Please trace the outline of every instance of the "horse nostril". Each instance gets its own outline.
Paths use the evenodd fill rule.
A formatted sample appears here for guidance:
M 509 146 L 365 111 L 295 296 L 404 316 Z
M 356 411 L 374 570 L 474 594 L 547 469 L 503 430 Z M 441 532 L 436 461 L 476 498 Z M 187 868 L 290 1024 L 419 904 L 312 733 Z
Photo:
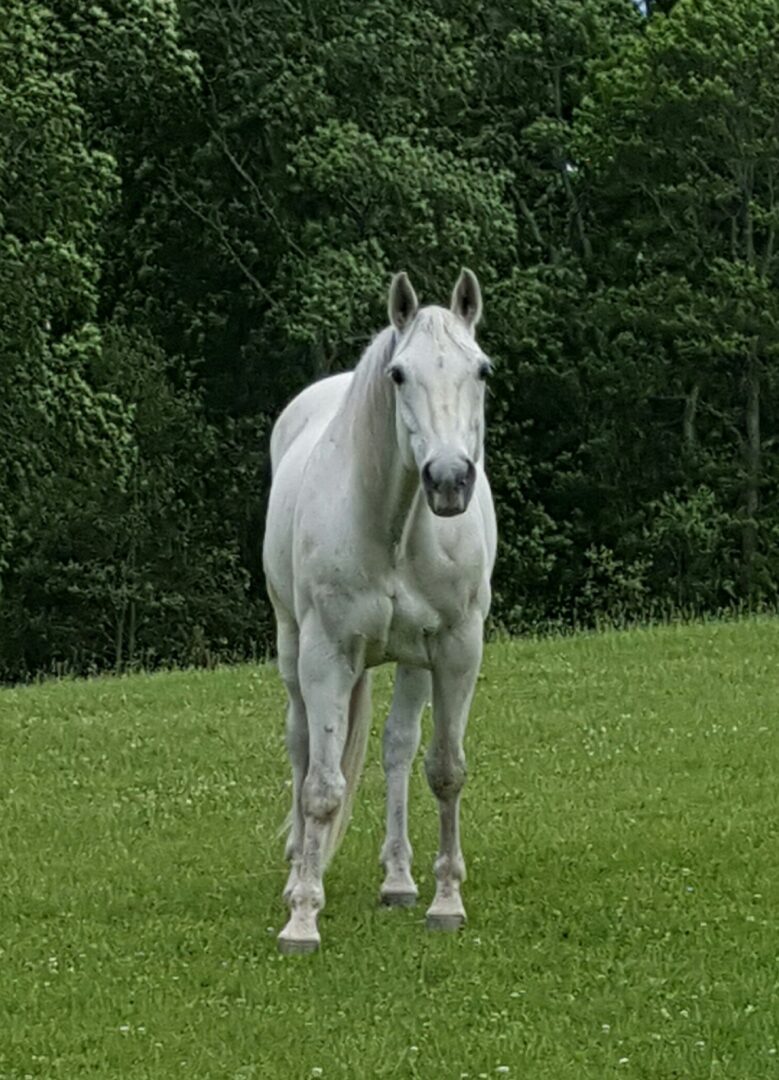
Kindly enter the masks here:
M 459 476 L 455 483 L 455 487 L 459 490 L 465 490 L 470 489 L 475 481 L 476 470 L 472 461 L 467 460 L 465 472 Z
M 423 483 L 426 488 L 430 490 L 434 489 L 436 486 L 433 479 L 429 461 L 422 466 L 421 474 Z

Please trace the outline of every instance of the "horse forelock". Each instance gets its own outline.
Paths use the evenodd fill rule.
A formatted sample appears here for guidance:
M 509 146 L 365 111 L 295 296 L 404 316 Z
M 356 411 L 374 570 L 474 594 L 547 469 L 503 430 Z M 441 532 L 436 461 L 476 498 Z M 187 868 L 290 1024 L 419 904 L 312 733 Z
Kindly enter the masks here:
M 458 316 L 443 307 L 427 306 L 419 310 L 406 329 L 400 332 L 390 325 L 376 335 L 363 354 L 355 370 L 356 382 L 364 383 L 374 377 L 383 375 L 394 355 L 403 351 L 414 343 L 418 345 L 420 337 L 428 337 L 432 349 L 441 354 L 450 346 L 477 358 L 483 354 L 474 338 Z
M 439 355 L 443 355 L 447 349 L 453 346 L 461 352 L 477 357 L 482 353 L 479 346 L 460 318 L 449 310 L 436 306 L 428 306 L 419 311 L 399 343 L 399 352 L 414 344 L 418 344 L 421 337 L 429 338 L 431 348 Z

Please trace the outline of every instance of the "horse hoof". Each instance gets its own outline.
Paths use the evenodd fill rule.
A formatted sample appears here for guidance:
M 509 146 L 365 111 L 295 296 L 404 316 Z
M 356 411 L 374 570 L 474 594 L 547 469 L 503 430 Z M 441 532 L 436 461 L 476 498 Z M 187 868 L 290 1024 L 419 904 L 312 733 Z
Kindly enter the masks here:
M 418 897 L 417 891 L 388 891 L 380 893 L 380 900 L 383 905 L 389 907 L 398 907 L 407 908 L 412 907 L 416 904 Z
M 428 930 L 433 931 L 450 933 L 458 931 L 465 923 L 466 919 L 464 913 L 449 913 L 445 914 L 428 912 L 426 916 L 426 926 Z
M 292 956 L 308 955 L 318 951 L 320 944 L 319 938 L 307 939 L 298 939 L 286 938 L 281 935 L 277 938 L 279 952 L 283 955 Z

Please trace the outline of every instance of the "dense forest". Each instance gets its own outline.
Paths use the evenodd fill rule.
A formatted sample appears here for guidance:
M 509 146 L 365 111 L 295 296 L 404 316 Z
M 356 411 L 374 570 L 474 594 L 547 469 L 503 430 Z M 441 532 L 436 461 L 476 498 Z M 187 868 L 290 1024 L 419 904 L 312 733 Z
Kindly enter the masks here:
M 776 604 L 779 573 L 779 0 L 484 0 L 285 0 L 0 0 L 0 679 L 262 655 L 273 638 L 260 567 L 269 427 L 290 396 L 316 377 L 351 366 L 385 319 L 390 273 L 407 269 L 423 302 L 443 302 L 462 264 L 477 271 L 486 297 L 481 339 L 495 366 L 488 405 L 488 462 L 499 511 L 501 543 L 495 577 L 494 626 L 513 632 Z

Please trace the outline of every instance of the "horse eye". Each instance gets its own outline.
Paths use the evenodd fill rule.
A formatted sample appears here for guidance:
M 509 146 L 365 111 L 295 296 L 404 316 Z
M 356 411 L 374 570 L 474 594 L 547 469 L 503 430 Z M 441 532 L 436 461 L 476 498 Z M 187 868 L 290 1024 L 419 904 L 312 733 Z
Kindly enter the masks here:
M 478 377 L 482 380 L 486 380 L 492 373 L 492 368 L 489 362 L 484 362 L 479 366 Z
M 399 386 L 403 384 L 405 380 L 405 375 L 401 368 L 395 366 L 395 367 L 390 368 L 389 373 L 394 383 Z

